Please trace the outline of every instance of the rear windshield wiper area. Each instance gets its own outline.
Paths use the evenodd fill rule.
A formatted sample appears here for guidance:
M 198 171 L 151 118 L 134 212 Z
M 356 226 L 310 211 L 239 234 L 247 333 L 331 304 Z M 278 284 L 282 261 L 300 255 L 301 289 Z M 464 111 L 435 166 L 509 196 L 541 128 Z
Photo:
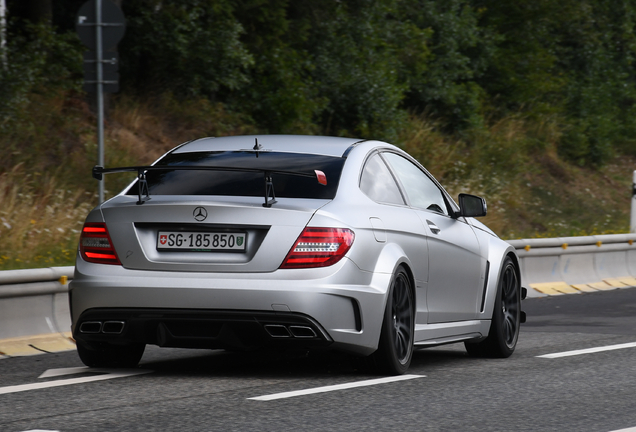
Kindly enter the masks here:
M 334 199 L 345 158 L 306 154 L 270 152 L 262 153 L 256 159 L 254 152 L 239 151 L 237 152 L 206 152 L 169 154 L 152 166 L 141 166 L 104 169 L 100 167 L 93 168 L 93 176 L 100 180 L 103 174 L 119 172 L 137 172 L 138 179 L 126 193 L 139 196 L 137 204 L 141 204 L 154 195 L 210 195 L 233 196 L 264 196 L 264 206 L 269 207 L 276 202 L 276 197 L 297 198 Z

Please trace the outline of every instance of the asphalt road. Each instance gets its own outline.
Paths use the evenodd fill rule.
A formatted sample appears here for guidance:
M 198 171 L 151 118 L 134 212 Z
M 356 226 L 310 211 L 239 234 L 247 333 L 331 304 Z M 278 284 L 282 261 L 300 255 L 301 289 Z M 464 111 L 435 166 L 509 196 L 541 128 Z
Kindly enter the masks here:
M 416 351 L 408 376 L 403 381 L 376 383 L 377 378 L 358 360 L 338 354 L 272 353 L 247 354 L 210 351 L 148 348 L 138 370 L 125 372 L 116 378 L 112 371 L 60 370 L 83 366 L 74 352 L 69 352 L 0 360 L 0 431 L 18 432 L 33 430 L 68 431 L 205 431 L 368 431 L 582 431 L 609 432 L 636 426 L 636 288 L 614 291 L 525 300 L 524 309 L 528 314 L 515 354 L 510 359 L 471 359 L 460 344 Z M 322 391 L 271 400 L 253 400 L 262 396 L 350 383 L 360 385 L 354 388 L 327 388 Z M 548 354 L 618 345 L 622 348 L 553 358 L 537 357 Z M 58 376 L 40 377 L 45 371 L 57 370 Z

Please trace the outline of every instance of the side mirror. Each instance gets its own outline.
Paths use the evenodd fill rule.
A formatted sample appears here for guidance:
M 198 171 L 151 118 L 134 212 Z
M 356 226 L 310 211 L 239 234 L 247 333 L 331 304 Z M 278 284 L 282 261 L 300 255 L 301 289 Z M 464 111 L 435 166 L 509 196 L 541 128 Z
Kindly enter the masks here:
M 473 195 L 467 194 L 459 194 L 459 201 L 460 211 L 456 213 L 456 217 L 477 217 L 486 216 L 487 212 L 487 207 L 485 199 L 481 197 Z

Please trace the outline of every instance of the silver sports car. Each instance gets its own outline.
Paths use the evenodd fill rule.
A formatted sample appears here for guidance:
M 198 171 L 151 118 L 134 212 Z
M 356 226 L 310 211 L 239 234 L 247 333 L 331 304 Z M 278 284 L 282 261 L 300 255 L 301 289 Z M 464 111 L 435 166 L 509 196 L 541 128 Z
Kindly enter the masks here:
M 408 369 L 415 348 L 463 341 L 470 356 L 508 357 L 513 353 L 525 315 L 519 307 L 524 294 L 516 251 L 475 218 L 487 214 L 483 198 L 460 193 L 459 206 L 419 162 L 397 147 L 380 141 L 314 136 L 259 135 L 198 139 L 178 146 L 149 166 L 92 169 L 94 178 L 101 179 L 104 174 L 131 171 L 138 176 L 122 193 L 91 210 L 82 229 L 74 279 L 70 285 L 72 329 L 81 361 L 90 366 L 136 366 L 147 344 L 170 347 L 253 350 L 266 347 L 339 350 L 368 357 L 383 373 L 402 374 Z

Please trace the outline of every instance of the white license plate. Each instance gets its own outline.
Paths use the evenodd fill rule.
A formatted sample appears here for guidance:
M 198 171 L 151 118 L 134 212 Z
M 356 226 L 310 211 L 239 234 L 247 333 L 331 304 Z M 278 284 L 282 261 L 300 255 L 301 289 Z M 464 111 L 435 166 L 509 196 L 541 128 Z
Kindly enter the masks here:
M 157 250 L 179 250 L 209 252 L 210 251 L 245 251 L 247 233 L 227 232 L 167 232 L 163 231 L 158 233 L 157 242 Z

